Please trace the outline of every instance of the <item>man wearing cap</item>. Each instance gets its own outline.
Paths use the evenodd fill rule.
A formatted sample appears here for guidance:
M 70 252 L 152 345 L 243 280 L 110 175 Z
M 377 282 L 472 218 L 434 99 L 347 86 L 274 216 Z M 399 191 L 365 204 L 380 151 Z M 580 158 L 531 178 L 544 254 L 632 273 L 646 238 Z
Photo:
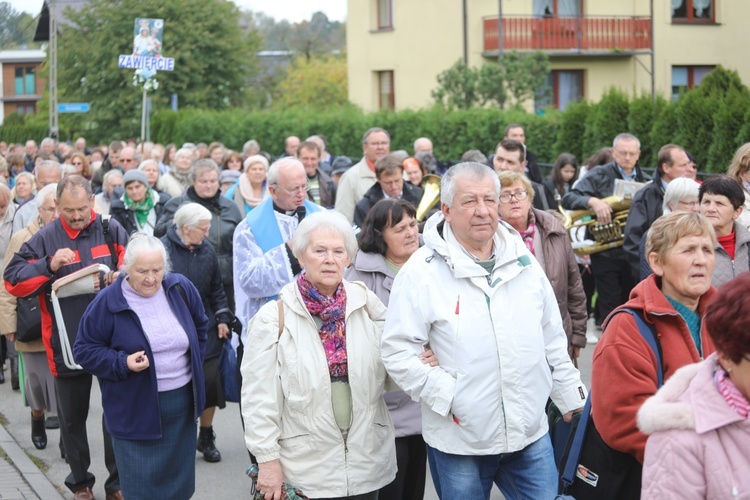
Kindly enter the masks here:
M 341 177 L 337 190 L 335 209 L 345 215 L 349 222 L 353 223 L 355 209 L 356 205 L 377 180 L 375 173 L 375 162 L 390 152 L 390 137 L 387 131 L 381 128 L 375 127 L 368 130 L 363 137 L 363 159 L 355 165 Z
M 149 187 L 146 175 L 140 170 L 127 170 L 123 177 L 124 192 L 120 197 L 111 200 L 110 213 L 114 219 L 120 223 L 129 235 L 135 232 L 142 232 L 152 236 L 157 222 L 163 213 L 165 204 L 172 198 L 165 192 L 159 193 Z
M 308 199 L 313 202 L 326 208 L 333 208 L 335 201 L 335 186 L 333 180 L 324 172 L 319 167 L 321 152 L 319 145 L 315 142 L 311 141 L 306 141 L 301 143 L 298 149 L 298 158 L 304 166 L 308 181 Z

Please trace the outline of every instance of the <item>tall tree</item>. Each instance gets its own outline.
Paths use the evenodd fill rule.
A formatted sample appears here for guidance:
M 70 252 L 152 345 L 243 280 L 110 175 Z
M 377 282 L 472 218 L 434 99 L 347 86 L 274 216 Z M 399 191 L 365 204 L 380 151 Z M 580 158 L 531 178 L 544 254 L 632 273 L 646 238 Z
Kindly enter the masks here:
M 278 92 L 278 98 L 274 101 L 274 105 L 280 108 L 285 108 L 297 106 L 307 106 L 321 108 L 347 103 L 347 74 L 346 61 L 344 57 L 319 57 L 309 60 L 300 55 L 294 62 L 279 85 Z
M 36 25 L 35 20 L 32 16 L 24 12 L 19 12 L 8 2 L 0 2 L 0 49 L 9 49 L 34 46 L 39 45 L 32 42 Z
M 58 52 L 58 99 L 91 102 L 91 110 L 87 117 L 93 125 L 91 135 L 101 140 L 138 135 L 141 109 L 141 89 L 133 83 L 134 69 L 118 69 L 118 55 L 132 53 L 135 17 L 164 19 L 164 29 L 162 55 L 175 58 L 175 70 L 158 72 L 159 89 L 151 95 L 155 110 L 169 106 L 171 94 L 178 94 L 180 107 L 194 107 L 221 109 L 245 104 L 247 79 L 257 71 L 257 52 L 261 39 L 253 32 L 243 34 L 238 22 L 239 11 L 233 3 L 222 0 L 162 0 L 158 3 L 135 0 L 93 0 L 78 12 L 68 9 L 64 13 L 73 24 L 62 29 Z

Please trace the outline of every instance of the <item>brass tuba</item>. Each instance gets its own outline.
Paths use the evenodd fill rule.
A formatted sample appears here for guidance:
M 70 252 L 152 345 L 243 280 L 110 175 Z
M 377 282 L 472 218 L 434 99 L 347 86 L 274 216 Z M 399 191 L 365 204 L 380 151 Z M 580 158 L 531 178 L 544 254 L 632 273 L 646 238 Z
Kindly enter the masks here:
M 421 186 L 424 191 L 424 193 L 418 205 L 416 212 L 416 217 L 417 221 L 422 222 L 428 212 L 436 206 L 440 202 L 441 182 L 441 177 L 437 175 L 429 174 L 424 176 Z
M 569 212 L 559 208 L 564 218 L 564 227 L 568 231 L 574 251 L 578 255 L 582 256 L 600 252 L 622 246 L 624 242 L 624 230 L 629 212 L 629 208 L 632 200 L 632 194 L 625 196 L 611 196 L 601 199 L 613 209 L 611 222 L 607 224 L 599 224 L 596 219 L 596 214 L 592 209 L 575 210 Z

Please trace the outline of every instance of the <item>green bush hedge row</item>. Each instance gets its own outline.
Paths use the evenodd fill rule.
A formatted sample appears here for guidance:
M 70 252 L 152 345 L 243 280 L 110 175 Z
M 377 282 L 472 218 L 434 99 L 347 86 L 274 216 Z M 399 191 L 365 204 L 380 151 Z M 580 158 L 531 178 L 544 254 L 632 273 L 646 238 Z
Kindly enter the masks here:
M 245 141 L 255 138 L 270 154 L 279 155 L 283 150 L 284 137 L 294 134 L 302 138 L 315 134 L 326 135 L 331 153 L 361 156 L 361 136 L 370 127 L 379 126 L 388 130 L 392 138 L 391 149 L 412 151 L 413 141 L 420 136 L 433 138 L 436 157 L 456 161 L 467 149 L 478 149 L 489 155 L 502 137 L 505 126 L 511 122 L 525 126 L 528 147 L 537 154 L 539 162 L 552 163 L 561 152 L 571 152 L 581 161 L 601 147 L 610 146 L 615 135 L 626 130 L 641 139 L 641 166 L 653 169 L 659 148 L 666 143 L 675 143 L 684 147 L 694 155 L 703 171 L 724 172 L 738 146 L 750 140 L 750 92 L 735 72 L 719 67 L 705 78 L 699 87 L 686 92 L 674 101 L 643 95 L 631 98 L 622 91 L 611 89 L 596 103 L 583 102 L 571 105 L 563 112 L 551 110 L 538 114 L 482 108 L 448 112 L 439 108 L 422 110 L 384 111 L 366 114 L 351 104 L 322 110 L 300 108 L 271 111 L 251 112 L 241 109 L 218 111 L 190 109 L 157 112 L 151 119 L 152 140 L 162 143 L 207 142 L 218 140 L 233 149 L 240 150 Z M 0 127 L 0 140 L 15 142 L 44 137 L 46 129 L 14 126 Z

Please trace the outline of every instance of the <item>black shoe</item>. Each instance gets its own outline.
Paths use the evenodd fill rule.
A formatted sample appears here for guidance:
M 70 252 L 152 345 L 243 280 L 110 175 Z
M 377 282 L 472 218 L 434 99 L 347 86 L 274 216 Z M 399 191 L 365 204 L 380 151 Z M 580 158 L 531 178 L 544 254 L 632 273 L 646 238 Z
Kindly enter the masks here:
M 213 463 L 221 461 L 221 455 L 219 451 L 215 446 L 215 434 L 213 431 L 212 427 L 200 427 L 197 445 L 197 451 L 203 453 L 204 459 L 208 462 Z
M 19 380 L 18 363 L 17 358 L 10 358 L 11 374 L 11 384 L 12 390 L 16 391 L 20 390 Z
M 60 425 L 59 424 L 59 418 L 56 416 L 51 416 L 46 418 L 46 422 L 45 425 L 46 429 L 59 429 Z
M 37 449 L 45 449 L 47 445 L 47 436 L 45 428 L 45 418 L 42 414 L 42 417 L 38 419 L 34 419 L 32 414 L 31 425 L 31 434 L 32 442 Z

